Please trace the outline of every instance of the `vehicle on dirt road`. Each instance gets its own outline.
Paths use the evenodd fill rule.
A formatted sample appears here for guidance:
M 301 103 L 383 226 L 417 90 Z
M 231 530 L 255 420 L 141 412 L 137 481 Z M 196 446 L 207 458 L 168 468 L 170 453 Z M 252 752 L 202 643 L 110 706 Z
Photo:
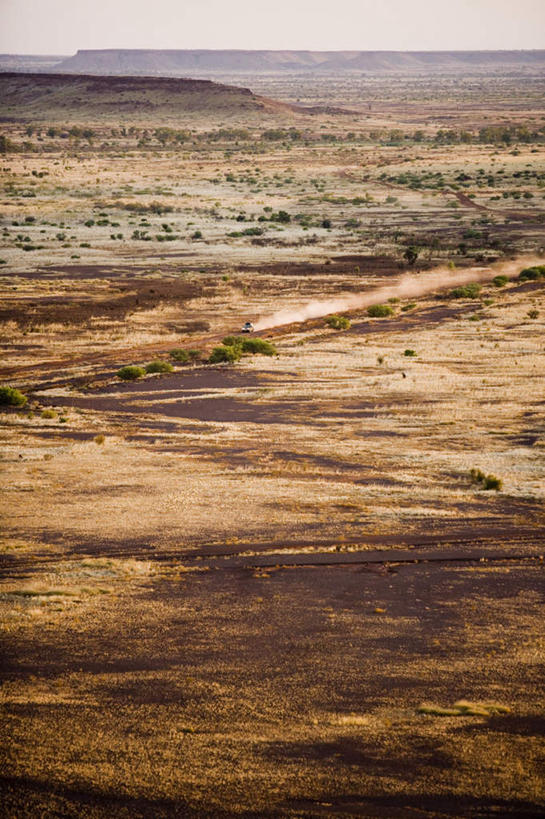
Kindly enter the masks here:
M 241 330 L 242 333 L 251 333 L 254 331 L 254 327 L 252 323 L 250 321 L 246 321 Z

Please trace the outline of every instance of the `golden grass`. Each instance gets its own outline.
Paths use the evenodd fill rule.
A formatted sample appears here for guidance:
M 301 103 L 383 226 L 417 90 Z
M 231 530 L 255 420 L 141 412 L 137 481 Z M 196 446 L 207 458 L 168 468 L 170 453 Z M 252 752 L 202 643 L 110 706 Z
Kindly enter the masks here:
M 510 713 L 511 709 L 507 706 L 496 702 L 473 702 L 466 700 L 459 700 L 451 707 L 444 707 L 430 703 L 423 703 L 417 708 L 418 713 L 434 716 L 478 716 L 487 717 L 499 714 L 505 714 Z

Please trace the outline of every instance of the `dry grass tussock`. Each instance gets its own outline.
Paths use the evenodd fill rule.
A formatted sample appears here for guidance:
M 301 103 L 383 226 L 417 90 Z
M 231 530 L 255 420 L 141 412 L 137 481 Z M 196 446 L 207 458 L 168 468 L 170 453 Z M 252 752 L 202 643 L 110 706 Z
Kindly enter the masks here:
M 451 707 L 444 707 L 429 703 L 423 703 L 417 708 L 418 713 L 434 716 L 459 717 L 460 716 L 475 716 L 488 717 L 500 714 L 508 714 L 511 710 L 508 706 L 495 702 L 473 702 L 466 700 L 459 700 Z

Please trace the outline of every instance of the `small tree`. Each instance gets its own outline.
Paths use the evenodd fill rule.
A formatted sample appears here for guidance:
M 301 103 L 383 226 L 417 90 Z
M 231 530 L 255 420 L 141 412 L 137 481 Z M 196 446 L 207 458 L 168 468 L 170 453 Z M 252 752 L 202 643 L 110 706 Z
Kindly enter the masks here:
M 242 352 L 240 348 L 222 345 L 214 348 L 209 358 L 209 363 L 215 364 L 218 363 L 233 363 L 237 361 L 241 358 Z
M 408 246 L 404 252 L 403 256 L 404 258 L 410 266 L 414 265 L 417 259 L 418 259 L 419 253 L 418 249 L 414 246 Z

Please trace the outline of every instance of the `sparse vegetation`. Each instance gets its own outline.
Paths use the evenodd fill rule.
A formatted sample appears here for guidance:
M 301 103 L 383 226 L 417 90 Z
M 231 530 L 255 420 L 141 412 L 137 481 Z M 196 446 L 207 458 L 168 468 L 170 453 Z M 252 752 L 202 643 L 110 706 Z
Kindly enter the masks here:
M 486 474 L 479 469 L 473 468 L 470 471 L 470 476 L 472 483 L 477 485 L 484 490 L 492 490 L 499 491 L 502 489 L 503 483 L 501 479 L 492 474 Z
M 482 288 L 480 284 L 474 282 L 466 285 L 462 285 L 454 288 L 448 293 L 448 298 L 453 299 L 474 299 L 478 298 L 481 292 Z
M 519 281 L 536 281 L 540 279 L 545 276 L 545 265 L 541 265 L 539 266 L 535 266 L 523 269 L 519 275 Z
M 143 367 L 135 365 L 126 365 L 119 369 L 117 373 L 118 377 L 122 380 L 128 381 L 129 380 L 136 380 L 142 377 L 146 374 L 146 370 Z
M 240 359 L 242 355 L 242 351 L 240 347 L 223 344 L 214 348 L 209 358 L 209 363 L 213 364 L 222 363 L 234 363 Z
M 276 347 L 270 342 L 264 339 L 258 338 L 242 339 L 242 353 L 254 355 L 258 354 L 262 355 L 271 356 L 277 355 Z
M 423 703 L 417 708 L 418 713 L 434 716 L 453 716 L 457 717 L 464 716 L 475 716 L 488 717 L 501 714 L 506 714 L 510 713 L 511 708 L 496 702 L 473 702 L 465 700 L 459 700 L 450 707 L 444 707 L 429 703 Z
M 0 386 L 0 406 L 10 406 L 20 408 L 24 407 L 26 404 L 28 399 L 24 394 L 17 389 L 9 386 Z
M 331 328 L 337 330 L 345 330 L 350 328 L 351 324 L 349 319 L 345 316 L 334 315 L 329 316 L 326 320 L 326 324 Z
M 243 355 L 249 354 L 252 355 L 260 354 L 270 356 L 277 355 L 277 351 L 274 345 L 266 340 L 259 338 L 245 338 L 238 336 L 226 336 L 222 342 L 223 346 L 234 351 L 237 357 L 235 360 L 237 360 Z
M 417 247 L 412 245 L 408 247 L 404 252 L 403 256 L 406 261 L 408 265 L 413 266 L 417 260 L 419 255 L 419 251 Z
M 170 362 L 163 360 L 155 360 L 145 365 L 145 370 L 147 374 L 155 374 L 168 373 L 173 372 L 173 366 Z
M 191 349 L 187 350 L 182 348 L 175 348 L 169 352 L 170 357 L 175 361 L 183 364 L 198 361 L 201 357 L 201 352 L 196 349 Z
M 26 101 L 50 75 L 10 74 L 28 90 L 3 100 L 2 130 L 14 145 L 2 164 L 2 320 L 4 380 L 29 395 L 23 410 L 4 408 L 2 474 L 4 563 L 14 566 L 0 581 L 0 620 L 14 658 L 1 690 L 9 729 L 0 744 L 9 757 L 5 811 L 12 815 L 59 813 L 239 815 L 392 812 L 443 814 L 536 811 L 541 807 L 539 677 L 541 565 L 522 556 L 542 553 L 545 439 L 541 425 L 544 277 L 518 275 L 542 256 L 545 203 L 545 133 L 540 52 L 504 75 L 468 62 L 456 76 L 428 70 L 406 80 L 401 69 L 387 75 L 356 69 L 335 78 L 316 71 L 253 74 L 236 110 L 229 99 L 239 91 L 205 81 L 206 111 L 180 104 L 180 78 L 74 77 L 81 100 L 46 94 L 38 107 Z M 251 318 L 257 329 L 316 303 L 351 303 L 351 293 L 385 305 L 388 319 L 358 311 L 351 330 L 329 329 L 326 316 L 248 334 L 239 329 Z M 448 290 L 482 275 L 486 282 L 476 300 L 447 301 Z M 417 269 L 423 292 L 432 287 L 449 265 L 444 290 L 411 295 L 404 271 Z M 301 114 L 258 96 L 274 89 L 314 111 Z M 479 128 L 502 124 L 510 141 L 480 142 Z M 156 358 L 175 366 L 176 375 L 144 375 Z M 513 126 L 525 124 L 540 142 L 517 142 Z M 108 104 L 94 109 L 94 87 L 104 81 Z M 141 381 L 115 375 L 123 359 Z M 365 566 L 369 547 L 389 559 Z M 420 561 L 434 547 L 442 560 Z M 136 83 L 136 96 L 118 89 Z
M 388 304 L 377 304 L 375 305 L 371 305 L 367 310 L 368 316 L 375 318 L 380 318 L 389 317 L 394 315 L 394 311 L 393 307 Z

